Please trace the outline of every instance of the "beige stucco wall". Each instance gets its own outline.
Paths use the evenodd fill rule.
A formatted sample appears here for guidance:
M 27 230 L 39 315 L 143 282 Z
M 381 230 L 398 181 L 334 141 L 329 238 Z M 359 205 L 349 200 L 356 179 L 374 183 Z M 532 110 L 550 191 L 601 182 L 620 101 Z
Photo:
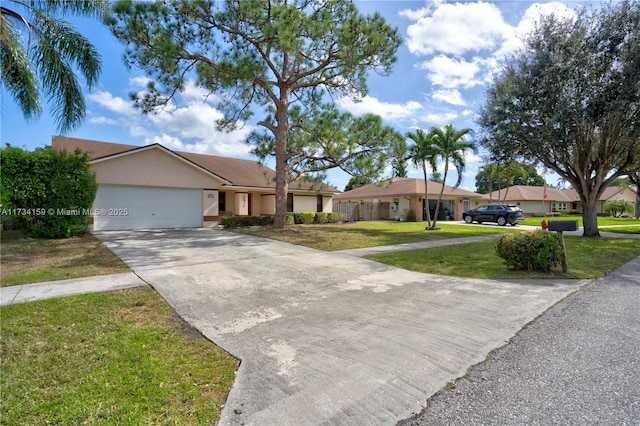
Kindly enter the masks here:
M 328 213 L 333 211 L 333 201 L 332 197 L 328 196 L 323 196 L 323 200 L 322 202 L 323 206 L 322 211 Z
M 142 151 L 109 159 L 92 164 L 98 184 L 116 184 L 120 185 L 170 187 L 187 188 L 218 188 L 218 180 L 158 148 L 153 148 Z

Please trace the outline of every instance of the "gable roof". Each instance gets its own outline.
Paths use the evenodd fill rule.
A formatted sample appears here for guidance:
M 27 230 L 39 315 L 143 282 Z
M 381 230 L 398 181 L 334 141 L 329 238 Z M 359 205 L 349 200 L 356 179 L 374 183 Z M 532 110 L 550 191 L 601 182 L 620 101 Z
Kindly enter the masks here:
M 532 186 L 516 185 L 508 188 L 507 195 L 505 201 L 543 201 L 544 186 Z M 556 189 L 551 187 L 547 187 L 547 199 L 544 201 L 567 202 L 580 202 L 580 197 L 575 189 Z M 599 200 L 604 201 L 614 198 L 628 189 L 625 187 L 607 187 L 602 194 Z M 493 199 L 498 200 L 499 191 L 493 191 L 491 194 Z M 502 189 L 499 195 L 504 196 L 506 189 Z M 482 198 L 489 199 L 489 194 L 484 194 Z
M 366 185 L 334 196 L 334 200 L 344 200 L 360 198 L 398 197 L 403 196 L 423 196 L 425 187 L 424 179 L 394 177 L 390 179 L 377 183 Z M 481 198 L 480 194 L 449 186 L 444 184 L 443 196 L 462 196 L 472 198 Z M 438 196 L 443 185 L 437 182 L 428 181 L 429 196 Z
M 157 143 L 150 145 L 140 147 L 136 147 L 132 149 L 96 158 L 91 160 L 91 164 L 102 162 L 128 155 L 130 155 L 152 149 L 158 149 L 175 158 L 190 165 L 215 178 L 222 181 L 225 184 L 232 184 L 231 182 L 194 162 L 175 152 Z
M 72 152 L 79 149 L 90 154 L 91 161 L 95 162 L 133 153 L 150 148 L 159 148 L 213 175 L 228 185 L 234 186 L 256 188 L 275 188 L 275 179 L 276 175 L 274 170 L 253 160 L 241 159 L 177 151 L 173 151 L 159 144 L 148 145 L 143 147 L 139 146 L 98 141 L 60 136 L 52 136 L 52 145 L 55 150 Z M 290 184 L 290 190 L 301 190 L 327 192 L 339 192 L 336 188 L 324 184 L 320 185 L 307 182 L 301 180 Z
M 487 199 L 492 198 L 497 201 L 500 195 L 506 202 L 515 201 L 542 201 L 544 194 L 544 186 L 535 186 L 515 185 L 503 190 L 499 191 L 494 191 L 489 194 L 484 194 L 483 198 Z M 545 201 L 566 202 L 572 202 L 572 200 L 568 194 L 562 190 L 555 189 L 547 186 L 547 197 Z M 507 192 L 505 198 L 505 190 Z
M 609 186 L 604 190 L 599 199 L 599 201 L 605 201 L 613 199 L 620 195 L 627 190 L 630 190 L 631 192 L 635 192 L 631 187 L 627 187 Z M 565 192 L 566 196 L 570 198 L 572 202 L 580 202 L 580 197 L 575 189 L 567 189 L 561 191 Z

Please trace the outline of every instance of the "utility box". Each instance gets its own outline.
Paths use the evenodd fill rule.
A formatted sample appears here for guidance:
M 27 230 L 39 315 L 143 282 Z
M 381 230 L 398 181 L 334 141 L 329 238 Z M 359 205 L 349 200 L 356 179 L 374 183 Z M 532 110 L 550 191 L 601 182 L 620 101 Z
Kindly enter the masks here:
M 548 223 L 548 231 L 578 231 L 578 220 L 550 220 Z

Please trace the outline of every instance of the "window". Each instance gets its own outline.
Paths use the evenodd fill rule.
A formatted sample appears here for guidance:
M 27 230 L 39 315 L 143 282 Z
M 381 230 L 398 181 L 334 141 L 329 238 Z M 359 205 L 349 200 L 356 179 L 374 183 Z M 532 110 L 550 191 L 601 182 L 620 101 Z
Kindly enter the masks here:
M 317 195 L 317 212 L 322 212 L 323 210 L 323 196 L 321 195 Z
M 287 196 L 287 212 L 293 212 L 294 210 L 293 195 L 292 193 L 288 193 Z

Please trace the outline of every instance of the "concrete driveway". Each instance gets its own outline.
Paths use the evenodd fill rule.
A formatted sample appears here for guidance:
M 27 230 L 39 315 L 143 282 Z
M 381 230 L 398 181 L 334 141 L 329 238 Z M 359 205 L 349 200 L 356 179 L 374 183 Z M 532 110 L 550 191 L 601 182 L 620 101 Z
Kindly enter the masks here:
M 523 326 L 584 283 L 580 281 L 525 281 L 509 282 L 455 278 L 410 272 L 341 253 L 330 253 L 270 240 L 206 229 L 151 231 L 120 231 L 97 234 L 100 239 L 170 303 L 185 320 L 242 361 L 220 421 L 220 425 L 390 425 L 421 411 L 429 397 L 452 380 L 465 374 L 468 367 L 482 361 L 490 351 L 505 344 Z

